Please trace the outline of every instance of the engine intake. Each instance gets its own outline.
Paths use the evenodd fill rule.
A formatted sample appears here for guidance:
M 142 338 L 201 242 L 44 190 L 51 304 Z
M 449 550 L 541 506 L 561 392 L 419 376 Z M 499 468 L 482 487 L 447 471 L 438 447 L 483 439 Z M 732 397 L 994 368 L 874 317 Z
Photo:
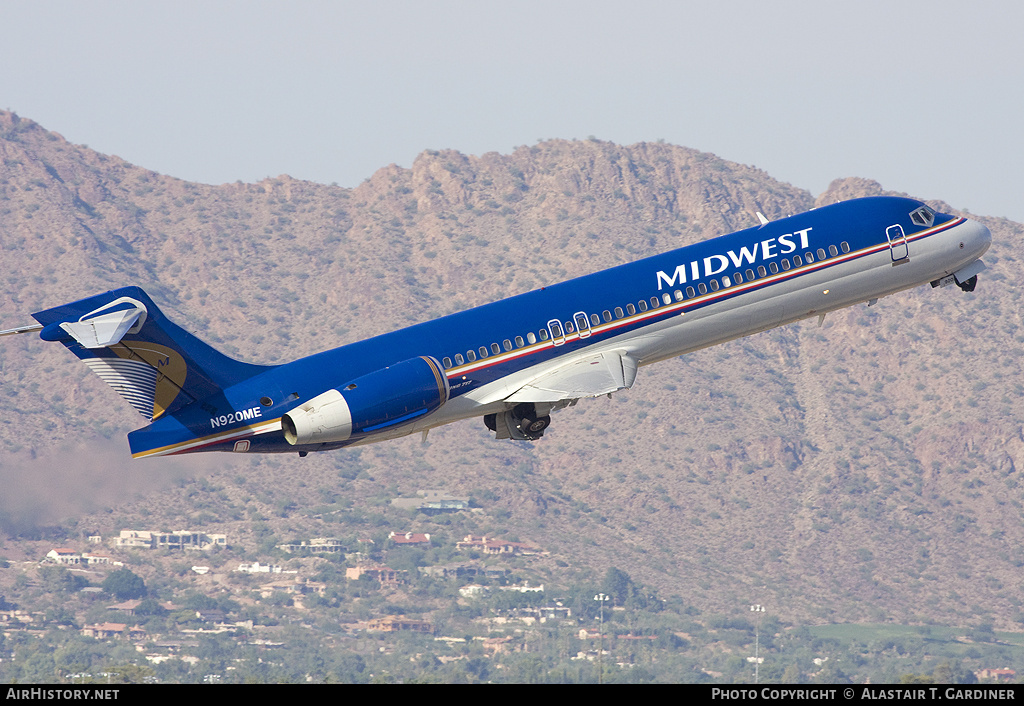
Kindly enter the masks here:
M 400 362 L 357 378 L 340 387 L 326 391 L 291 410 L 282 417 L 282 426 L 286 440 L 292 445 L 322 444 L 349 440 L 413 422 L 418 418 L 439 408 L 449 399 L 450 387 L 441 365 L 434 357 L 422 356 Z

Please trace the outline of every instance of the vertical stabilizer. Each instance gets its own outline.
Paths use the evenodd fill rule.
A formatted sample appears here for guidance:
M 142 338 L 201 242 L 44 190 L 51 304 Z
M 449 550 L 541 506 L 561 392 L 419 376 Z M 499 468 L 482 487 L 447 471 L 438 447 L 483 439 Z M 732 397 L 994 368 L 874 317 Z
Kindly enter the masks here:
M 267 367 L 240 362 L 221 353 L 167 319 L 144 291 L 137 287 L 126 287 L 32 314 L 43 327 L 39 336 L 44 340 L 61 342 L 147 419 L 153 420 L 263 372 Z

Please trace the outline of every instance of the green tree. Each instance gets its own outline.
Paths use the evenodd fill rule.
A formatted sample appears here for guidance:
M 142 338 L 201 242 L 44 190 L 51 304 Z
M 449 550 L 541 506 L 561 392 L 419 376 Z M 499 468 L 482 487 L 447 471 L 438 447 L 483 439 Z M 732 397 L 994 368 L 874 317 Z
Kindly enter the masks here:
M 961 662 L 947 662 L 940 663 L 933 672 L 932 677 L 933 683 L 940 684 L 964 684 L 977 683 L 977 678 L 971 670 L 962 666 Z
M 606 572 L 602 586 L 602 591 L 612 597 L 616 605 L 622 606 L 628 598 L 633 587 L 633 582 L 630 576 L 626 572 L 614 567 L 610 567 Z
M 143 598 L 148 591 L 142 578 L 126 568 L 110 573 L 102 584 L 103 590 L 121 600 Z
M 89 584 L 86 580 L 80 576 L 71 573 L 63 566 L 44 566 L 39 571 L 40 582 L 42 587 L 46 593 L 74 592 Z
M 160 617 L 166 617 L 168 614 L 168 610 L 161 606 L 157 600 L 151 597 L 147 597 L 135 608 L 135 614 L 141 617 L 147 617 L 151 616 Z
M 153 668 L 146 665 L 140 665 L 128 663 L 104 667 L 103 672 L 108 676 L 94 675 L 93 683 L 123 684 L 136 683 L 147 683 L 156 679 L 156 674 Z

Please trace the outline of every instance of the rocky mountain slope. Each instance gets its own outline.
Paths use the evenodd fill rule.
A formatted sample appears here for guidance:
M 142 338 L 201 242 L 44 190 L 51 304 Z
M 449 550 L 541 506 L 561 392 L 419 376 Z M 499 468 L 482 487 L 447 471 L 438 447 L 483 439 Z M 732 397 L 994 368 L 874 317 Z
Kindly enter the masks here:
M 0 360 L 0 477 L 5 487 L 0 507 L 7 535 L 0 550 L 17 553 L 17 534 L 44 523 L 109 534 L 133 523 L 179 528 L 201 521 L 211 530 L 253 538 L 252 517 L 259 514 L 279 536 L 340 532 L 345 524 L 309 509 L 342 501 L 358 508 L 431 486 L 473 496 L 489 512 L 479 529 L 540 543 L 570 567 L 602 572 L 611 566 L 702 608 L 727 613 L 761 602 L 780 615 L 834 621 L 888 620 L 1017 626 L 1024 620 L 1020 567 L 1024 565 L 1022 343 L 1018 253 L 1024 225 L 982 217 L 995 239 L 976 293 L 925 287 L 815 321 L 797 324 L 643 369 L 633 390 L 557 413 L 550 432 L 538 444 L 495 442 L 480 422 L 434 430 L 425 445 L 416 437 L 354 450 L 298 457 L 130 461 L 123 436 L 143 420 L 61 347 L 27 336 L 5 339 Z M 254 184 L 201 185 L 173 179 L 89 150 L 12 113 L 0 113 L 0 259 L 5 273 L 0 328 L 28 322 L 27 313 L 128 283 L 142 285 L 175 321 L 238 358 L 265 363 L 280 362 L 757 223 L 755 210 L 773 219 L 846 198 L 882 193 L 880 185 L 863 179 L 838 180 L 818 198 L 751 168 L 678 146 L 554 140 L 478 157 L 447 151 L 420 154 L 411 169 L 386 166 L 353 190 L 281 177 Z M 208 476 L 217 490 L 205 493 L 174 478 Z

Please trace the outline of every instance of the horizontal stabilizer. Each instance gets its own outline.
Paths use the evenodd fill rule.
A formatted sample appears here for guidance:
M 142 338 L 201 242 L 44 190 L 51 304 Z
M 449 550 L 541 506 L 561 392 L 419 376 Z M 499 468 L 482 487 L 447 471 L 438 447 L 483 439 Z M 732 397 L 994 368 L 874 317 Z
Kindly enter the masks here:
M 16 335 L 41 330 L 44 326 L 37 324 L 32 325 L 28 325 L 12 329 L 0 331 L 0 336 Z
M 84 347 L 90 349 L 103 348 L 119 343 L 127 332 L 137 333 L 145 322 L 147 311 L 143 303 L 125 296 L 109 304 L 82 316 L 77 322 L 63 322 L 58 325 Z
M 631 357 L 612 352 L 608 352 L 589 357 L 557 368 L 528 383 L 505 400 L 512 403 L 554 403 L 559 401 L 595 397 L 631 387 L 636 378 L 637 364 Z

